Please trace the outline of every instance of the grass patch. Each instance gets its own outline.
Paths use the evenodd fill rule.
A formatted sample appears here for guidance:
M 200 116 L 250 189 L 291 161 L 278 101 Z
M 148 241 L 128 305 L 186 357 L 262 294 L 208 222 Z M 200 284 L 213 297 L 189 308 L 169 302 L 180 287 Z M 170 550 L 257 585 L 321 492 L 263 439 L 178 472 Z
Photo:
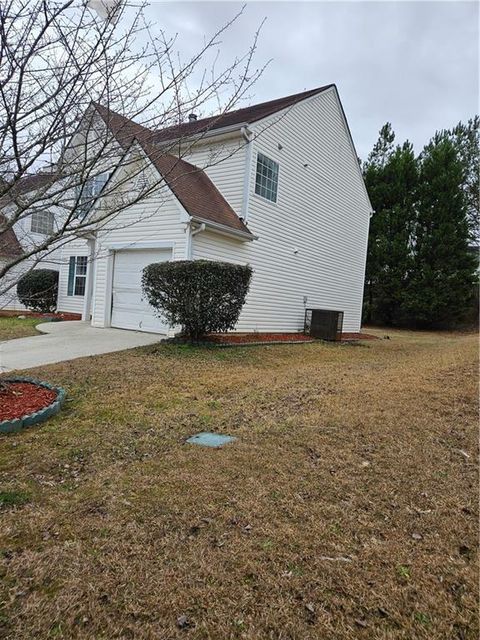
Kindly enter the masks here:
M 4 508 L 0 530 L 0 597 L 6 637 L 19 638 L 218 638 L 364 639 L 446 638 L 478 639 L 477 495 L 477 339 L 471 335 L 389 331 L 390 340 L 371 341 L 363 350 L 323 343 L 223 350 L 173 345 L 161 345 L 56 364 L 29 373 L 68 389 L 69 407 L 46 424 L 0 439 L 0 476 L 6 487 L 27 486 L 37 498 L 26 509 Z M 238 437 L 235 443 L 218 450 L 185 445 L 185 438 L 205 429 Z
M 39 333 L 35 328 L 35 326 L 43 321 L 37 317 L 33 318 L 28 316 L 24 319 L 20 319 L 16 317 L 0 317 L 0 342 L 3 341 L 18 338 L 39 335 Z M 18 315 L 22 315 L 20 311 Z
M 14 507 L 18 506 L 22 506 L 30 501 L 30 497 L 27 493 L 19 491 L 0 491 L 0 510 Z

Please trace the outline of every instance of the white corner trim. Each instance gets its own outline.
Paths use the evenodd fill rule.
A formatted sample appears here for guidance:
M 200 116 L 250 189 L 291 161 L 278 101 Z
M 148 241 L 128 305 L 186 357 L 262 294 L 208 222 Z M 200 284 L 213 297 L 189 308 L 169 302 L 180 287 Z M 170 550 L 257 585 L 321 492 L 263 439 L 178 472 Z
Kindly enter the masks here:
M 243 127 L 242 132 L 246 141 L 245 165 L 244 172 L 242 206 L 242 217 L 244 222 L 246 223 L 248 219 L 250 187 L 250 180 L 252 169 L 253 145 L 253 134 L 247 127 Z

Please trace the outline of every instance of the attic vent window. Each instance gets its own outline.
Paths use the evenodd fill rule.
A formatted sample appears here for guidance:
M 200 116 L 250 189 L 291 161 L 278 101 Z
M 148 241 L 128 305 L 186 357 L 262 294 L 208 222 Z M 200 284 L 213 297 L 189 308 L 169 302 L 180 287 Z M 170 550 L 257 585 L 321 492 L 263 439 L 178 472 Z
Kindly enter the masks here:
M 255 193 L 270 201 L 275 202 L 277 201 L 278 182 L 279 164 L 261 153 L 258 153 L 257 158 Z

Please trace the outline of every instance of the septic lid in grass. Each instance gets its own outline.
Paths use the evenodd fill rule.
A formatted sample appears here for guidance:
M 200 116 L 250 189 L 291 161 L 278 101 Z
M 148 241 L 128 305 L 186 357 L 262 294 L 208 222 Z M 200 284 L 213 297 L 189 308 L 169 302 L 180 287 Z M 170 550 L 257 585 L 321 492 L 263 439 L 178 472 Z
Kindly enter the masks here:
M 204 446 L 218 448 L 236 440 L 236 438 L 231 436 L 208 432 L 204 432 L 193 435 L 185 441 L 190 444 L 194 444 Z

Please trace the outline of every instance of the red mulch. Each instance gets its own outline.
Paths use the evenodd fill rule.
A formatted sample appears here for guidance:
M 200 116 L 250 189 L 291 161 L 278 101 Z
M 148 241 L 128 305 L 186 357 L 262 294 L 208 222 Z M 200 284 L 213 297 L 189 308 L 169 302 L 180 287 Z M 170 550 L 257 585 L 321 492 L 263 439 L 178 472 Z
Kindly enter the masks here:
M 0 390 L 0 421 L 16 419 L 33 413 L 51 404 L 55 399 L 57 395 L 56 391 L 42 386 L 27 382 L 7 382 L 7 390 Z
M 230 334 L 211 334 L 207 336 L 207 340 L 214 343 L 223 344 L 244 344 L 262 342 L 301 342 L 310 341 L 313 339 L 307 335 L 296 333 L 232 333 Z
M 81 314 L 64 312 L 52 313 L 46 313 L 26 311 L 16 310 L 17 311 L 7 310 L 0 310 L 0 317 L 13 317 L 24 316 L 28 317 L 49 318 L 54 318 L 59 320 L 66 321 L 81 320 Z

